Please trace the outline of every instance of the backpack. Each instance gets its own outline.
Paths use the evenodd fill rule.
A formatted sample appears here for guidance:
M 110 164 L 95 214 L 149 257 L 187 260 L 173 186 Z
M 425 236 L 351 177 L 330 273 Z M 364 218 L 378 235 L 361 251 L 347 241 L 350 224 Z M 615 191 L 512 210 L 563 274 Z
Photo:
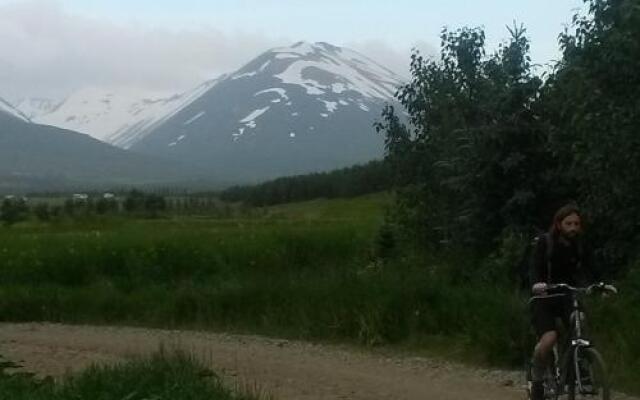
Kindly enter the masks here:
M 553 241 L 550 234 L 544 231 L 544 233 L 540 233 L 531 238 L 522 253 L 520 260 L 516 266 L 517 274 L 518 287 L 520 291 L 528 293 L 535 282 L 533 282 L 533 273 L 535 266 L 535 252 L 541 240 L 546 241 L 545 252 L 545 257 L 548 270 L 550 272 L 551 263 L 550 262 L 553 249 Z

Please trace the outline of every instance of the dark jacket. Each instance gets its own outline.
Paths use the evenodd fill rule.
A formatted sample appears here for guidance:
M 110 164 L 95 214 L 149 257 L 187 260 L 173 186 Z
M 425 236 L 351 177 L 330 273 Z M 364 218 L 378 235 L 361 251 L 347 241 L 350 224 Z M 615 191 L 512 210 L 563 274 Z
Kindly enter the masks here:
M 533 256 L 534 260 L 530 278 L 532 283 L 541 282 L 545 282 L 549 284 L 558 283 L 564 283 L 576 286 L 584 286 L 594 282 L 595 278 L 592 253 L 591 249 L 579 239 L 573 240 L 568 244 L 556 238 L 551 239 L 548 233 L 540 236 L 537 241 Z

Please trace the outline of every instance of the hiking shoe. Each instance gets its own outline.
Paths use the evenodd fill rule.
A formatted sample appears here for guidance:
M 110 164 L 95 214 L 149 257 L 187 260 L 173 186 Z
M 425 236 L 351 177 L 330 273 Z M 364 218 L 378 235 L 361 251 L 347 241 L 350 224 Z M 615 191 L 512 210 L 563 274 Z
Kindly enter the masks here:
M 530 400 L 544 400 L 544 389 L 543 382 L 541 381 L 533 381 L 532 383 L 531 381 L 530 396 Z

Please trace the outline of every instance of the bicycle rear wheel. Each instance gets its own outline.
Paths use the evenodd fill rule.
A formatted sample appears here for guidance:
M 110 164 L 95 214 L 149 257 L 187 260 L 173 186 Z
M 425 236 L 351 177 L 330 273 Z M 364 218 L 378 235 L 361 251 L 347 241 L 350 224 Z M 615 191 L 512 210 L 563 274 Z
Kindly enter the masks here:
M 597 350 L 593 348 L 583 348 L 578 351 L 578 370 L 576 370 L 576 365 L 572 364 L 574 378 L 568 388 L 568 400 L 598 399 L 605 400 L 610 400 L 610 388 L 606 368 L 603 359 Z

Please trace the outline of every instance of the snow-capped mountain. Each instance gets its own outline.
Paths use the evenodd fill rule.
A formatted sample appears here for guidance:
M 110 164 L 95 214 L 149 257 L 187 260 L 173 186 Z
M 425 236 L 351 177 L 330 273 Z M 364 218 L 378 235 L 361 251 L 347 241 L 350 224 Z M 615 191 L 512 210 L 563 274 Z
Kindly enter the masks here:
M 39 98 L 26 98 L 22 99 L 15 104 L 15 108 L 28 118 L 32 120 L 42 115 L 47 114 L 55 110 L 60 103 L 61 102 L 53 99 L 43 98 Z
M 205 92 L 216 82 L 214 80 L 205 82 L 194 89 L 181 94 L 170 95 L 127 88 L 118 90 L 110 90 L 98 88 L 85 88 L 74 93 L 60 104 L 52 108 L 50 112 L 37 114 L 32 119 L 35 123 L 54 126 L 87 134 L 99 140 L 125 149 L 144 137 L 144 132 L 149 132 L 154 125 L 168 118 Z M 29 109 L 26 104 L 24 110 Z
M 9 103 L 1 98 L 0 99 L 0 113 L 14 117 L 26 122 L 30 121 L 29 120 L 27 116 L 26 116 L 21 112 L 15 108 Z
M 254 181 L 285 175 L 332 169 L 368 161 L 383 155 L 383 139 L 372 127 L 386 102 L 394 102 L 395 89 L 406 80 L 358 52 L 324 43 L 299 42 L 291 46 L 272 49 L 262 54 L 235 72 L 205 83 L 192 90 L 174 96 L 131 89 L 124 90 L 87 88 L 76 92 L 61 102 L 38 99 L 24 100 L 18 104 L 19 111 L 5 103 L 0 104 L 22 120 L 57 127 L 87 134 L 96 139 L 125 149 L 176 160 L 209 171 L 210 177 L 222 181 Z
M 258 180 L 278 176 L 336 168 L 370 160 L 383 155 L 383 138 L 376 134 L 372 126 L 385 103 L 392 102 L 396 88 L 404 82 L 402 78 L 363 55 L 354 51 L 324 43 L 299 42 L 290 47 L 276 48 L 264 53 L 234 73 L 220 79 L 202 95 L 153 128 L 131 146 L 133 150 L 199 164 L 218 176 L 240 180 Z

